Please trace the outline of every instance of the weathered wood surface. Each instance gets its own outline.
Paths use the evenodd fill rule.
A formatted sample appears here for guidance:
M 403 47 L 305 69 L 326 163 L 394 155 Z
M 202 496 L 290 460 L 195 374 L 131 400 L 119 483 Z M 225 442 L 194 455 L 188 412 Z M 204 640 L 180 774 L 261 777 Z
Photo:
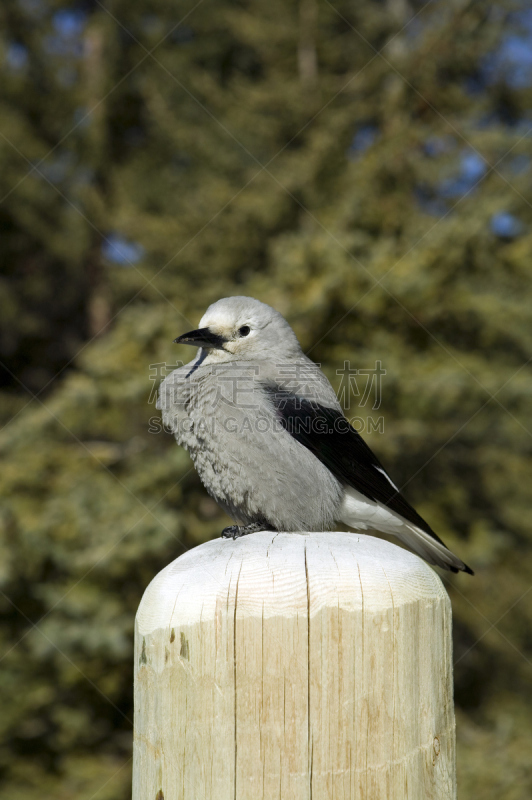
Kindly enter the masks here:
M 263 532 L 236 541 L 216 539 L 187 552 L 156 576 L 144 594 L 136 619 L 135 682 L 134 800 L 407 800 L 450 800 L 455 797 L 455 744 L 452 687 L 450 602 L 437 574 L 418 557 L 376 537 L 349 533 L 276 534 Z

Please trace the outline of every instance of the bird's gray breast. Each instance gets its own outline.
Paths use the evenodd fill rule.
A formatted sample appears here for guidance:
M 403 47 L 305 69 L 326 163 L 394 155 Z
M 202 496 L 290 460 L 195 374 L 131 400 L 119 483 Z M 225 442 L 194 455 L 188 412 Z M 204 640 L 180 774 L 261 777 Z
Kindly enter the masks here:
M 172 429 L 178 442 L 189 451 L 202 481 L 209 492 L 234 518 L 245 523 L 260 520 L 267 521 L 279 530 L 322 530 L 331 526 L 342 496 L 342 487 L 325 466 L 285 431 L 264 388 L 264 381 L 272 378 L 272 367 L 239 362 L 235 363 L 199 367 L 187 378 L 188 372 L 185 367 L 171 374 L 161 386 L 160 401 L 164 424 Z M 330 390 L 336 402 L 332 388 L 320 373 L 328 388 L 318 387 L 322 394 Z M 311 372 L 307 382 L 315 377 Z

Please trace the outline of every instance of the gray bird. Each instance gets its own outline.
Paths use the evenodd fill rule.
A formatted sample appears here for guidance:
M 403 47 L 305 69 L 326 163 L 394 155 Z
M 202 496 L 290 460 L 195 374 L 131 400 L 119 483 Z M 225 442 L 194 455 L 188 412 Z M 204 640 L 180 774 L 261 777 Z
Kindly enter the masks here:
M 284 531 L 326 531 L 338 520 L 357 530 L 375 530 L 394 535 L 429 562 L 454 572 L 472 570 L 451 552 L 403 496 L 373 452 L 345 418 L 334 391 L 324 374 L 302 351 L 293 330 L 278 311 L 252 298 L 237 296 L 219 300 L 208 308 L 197 329 L 178 337 L 174 342 L 199 347 L 196 359 L 171 373 L 161 385 L 157 407 L 162 411 L 164 425 L 172 430 L 178 443 L 189 451 L 199 476 L 210 495 L 238 524 L 224 529 L 221 536 L 234 538 L 261 530 Z

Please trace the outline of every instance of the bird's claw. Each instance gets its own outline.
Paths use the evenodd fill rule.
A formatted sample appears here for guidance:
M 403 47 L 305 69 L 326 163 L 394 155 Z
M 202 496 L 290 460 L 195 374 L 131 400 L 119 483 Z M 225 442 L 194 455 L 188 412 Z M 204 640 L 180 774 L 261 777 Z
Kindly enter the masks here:
M 265 522 L 259 522 L 255 523 L 251 523 L 245 526 L 241 526 L 235 525 L 227 527 L 222 531 L 221 536 L 223 538 L 231 538 L 234 540 L 245 535 L 261 531 L 274 530 L 272 526 Z
M 241 526 L 233 525 L 235 526 L 229 526 L 224 529 L 221 534 L 221 538 L 231 538 L 234 540 L 244 535 L 246 530 Z

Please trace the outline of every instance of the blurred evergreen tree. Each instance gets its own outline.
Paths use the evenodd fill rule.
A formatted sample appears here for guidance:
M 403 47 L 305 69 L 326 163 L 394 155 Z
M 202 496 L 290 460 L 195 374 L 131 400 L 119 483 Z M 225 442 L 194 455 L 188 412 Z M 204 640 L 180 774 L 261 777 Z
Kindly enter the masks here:
M 454 609 L 461 797 L 525 800 L 531 792 L 526 735 L 532 721 L 530 694 L 530 543 L 529 517 L 531 308 L 528 298 L 532 244 L 529 115 L 532 98 L 532 66 L 519 47 L 531 37 L 531 14 L 519 4 L 375 2 L 187 0 L 178 6 L 157 0 L 64 3 L 59 0 L 6 0 L 1 9 L 0 172 L 2 281 L 0 357 L 6 369 L 2 395 L 2 565 L 0 586 L 2 729 L 0 798 L 125 798 L 129 795 L 132 705 L 132 636 L 134 611 L 151 576 L 186 548 L 219 533 L 226 521 L 202 489 L 186 455 L 159 428 L 150 398 L 157 374 L 189 352 L 173 350 L 171 339 L 196 323 L 207 305 L 225 294 L 251 294 L 277 307 L 295 327 L 303 346 L 339 388 L 344 361 L 365 369 L 382 360 L 384 433 L 368 437 L 410 499 L 478 575 L 448 581 Z M 354 397 L 350 416 L 375 416 Z

